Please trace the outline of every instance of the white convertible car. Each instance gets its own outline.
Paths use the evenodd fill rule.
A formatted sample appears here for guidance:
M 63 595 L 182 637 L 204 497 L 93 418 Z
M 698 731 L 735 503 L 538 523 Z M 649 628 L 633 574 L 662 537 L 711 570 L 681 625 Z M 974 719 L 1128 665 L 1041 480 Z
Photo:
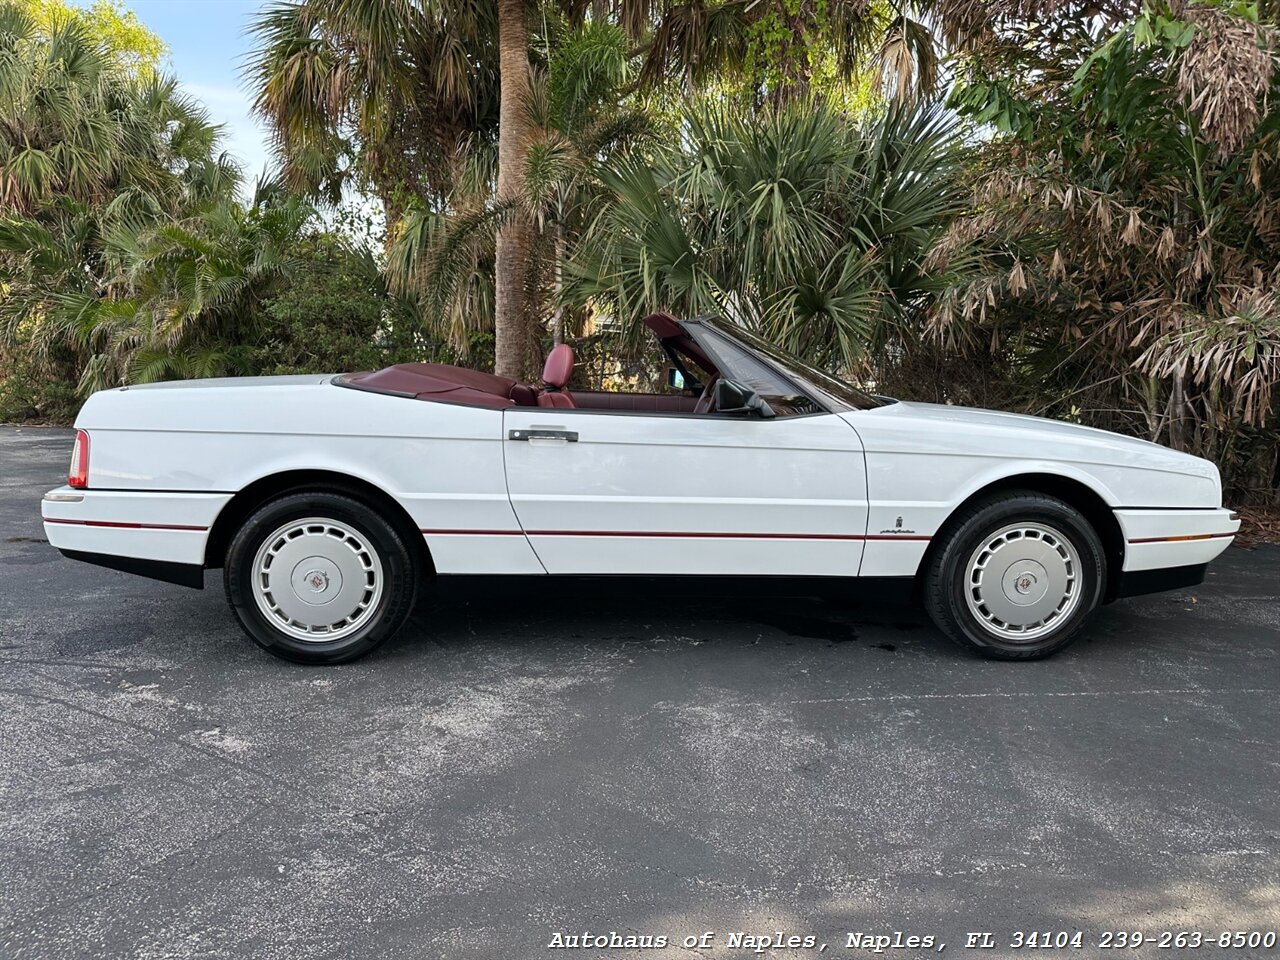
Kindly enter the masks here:
M 95 393 L 78 416 L 69 483 L 43 497 L 47 540 L 69 557 L 199 588 L 206 569 L 223 567 L 227 598 L 246 633 L 266 650 L 294 661 L 334 663 L 359 657 L 400 629 L 426 579 L 504 575 L 541 578 L 548 596 L 582 587 L 573 577 L 628 576 L 642 590 L 672 581 L 712 591 L 729 578 L 749 578 L 752 589 L 801 595 L 858 585 L 917 594 L 943 633 L 971 651 L 1006 660 L 1044 657 L 1068 645 L 1097 606 L 1118 597 L 1197 584 L 1240 526 L 1236 515 L 1222 506 L 1219 474 L 1212 462 L 1096 429 L 1018 415 L 898 401 L 869 395 L 795 359 L 734 324 L 714 319 L 683 321 L 658 313 L 645 321 L 667 359 L 672 390 L 663 394 L 570 391 L 573 352 L 562 344 L 550 353 L 540 387 L 452 366 L 407 363 L 371 373 L 211 380 L 126 387 Z

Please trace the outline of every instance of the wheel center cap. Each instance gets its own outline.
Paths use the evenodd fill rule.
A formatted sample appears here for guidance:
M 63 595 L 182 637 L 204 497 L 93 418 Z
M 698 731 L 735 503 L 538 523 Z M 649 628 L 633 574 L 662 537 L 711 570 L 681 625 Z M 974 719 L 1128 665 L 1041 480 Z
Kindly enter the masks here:
M 291 585 L 296 596 L 305 603 L 315 605 L 327 603 L 336 597 L 341 590 L 342 584 L 341 572 L 335 563 L 325 557 L 313 556 L 302 559 L 294 568 L 291 575 Z
M 1006 571 L 1002 579 L 1003 595 L 1012 603 L 1022 606 L 1034 604 L 1045 596 L 1049 586 L 1049 578 L 1046 570 L 1040 563 L 1029 559 L 1023 559 L 1014 562 Z

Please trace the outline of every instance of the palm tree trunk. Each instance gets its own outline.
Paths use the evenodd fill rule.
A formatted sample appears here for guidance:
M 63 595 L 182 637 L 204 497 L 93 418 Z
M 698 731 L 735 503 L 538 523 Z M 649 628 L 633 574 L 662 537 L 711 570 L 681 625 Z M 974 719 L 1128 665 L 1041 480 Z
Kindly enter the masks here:
M 525 108 L 530 88 L 529 39 L 526 17 L 526 0 L 498 0 L 500 71 L 499 150 L 497 193 L 498 202 L 522 200 L 526 190 L 527 164 L 532 133 Z M 510 214 L 498 231 L 496 247 L 495 283 L 495 372 L 503 377 L 521 378 L 527 373 L 530 333 L 528 294 L 528 272 L 533 233 L 532 225 L 524 211 L 516 210 Z
M 1170 446 L 1176 450 L 1183 451 L 1187 450 L 1185 437 L 1184 424 L 1185 392 L 1182 374 L 1174 374 L 1169 403 L 1169 428 Z
M 394 241 L 397 228 L 404 214 L 404 207 L 394 199 L 390 191 L 382 191 L 380 198 L 383 210 L 384 227 L 383 246 L 383 253 L 387 254 Z
M 558 221 L 555 227 L 555 240 L 553 278 L 553 286 L 555 297 L 555 310 L 553 324 L 553 344 L 558 345 L 564 341 L 564 331 L 565 309 L 563 299 L 564 284 L 563 279 L 563 267 L 566 251 L 566 239 L 564 225 Z

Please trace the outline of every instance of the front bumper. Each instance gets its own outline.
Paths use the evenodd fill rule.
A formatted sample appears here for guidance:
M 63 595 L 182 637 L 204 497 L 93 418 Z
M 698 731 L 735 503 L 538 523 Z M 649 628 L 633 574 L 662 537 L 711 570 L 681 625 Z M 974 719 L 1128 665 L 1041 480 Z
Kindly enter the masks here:
M 1121 508 L 1114 511 L 1126 543 L 1123 570 L 1126 574 L 1175 568 L 1202 566 L 1215 558 L 1229 546 L 1240 526 L 1239 518 L 1227 508 L 1189 509 L 1140 508 Z
M 231 498 L 231 494 L 137 491 L 79 490 L 66 486 L 47 492 L 41 506 L 45 533 L 49 543 L 70 557 L 155 578 L 198 586 L 205 564 L 205 552 L 210 530 L 220 511 Z
M 1199 585 L 1204 581 L 1208 564 L 1203 564 L 1157 569 L 1121 572 L 1113 593 L 1109 595 L 1107 603 L 1111 600 L 1179 589 Z

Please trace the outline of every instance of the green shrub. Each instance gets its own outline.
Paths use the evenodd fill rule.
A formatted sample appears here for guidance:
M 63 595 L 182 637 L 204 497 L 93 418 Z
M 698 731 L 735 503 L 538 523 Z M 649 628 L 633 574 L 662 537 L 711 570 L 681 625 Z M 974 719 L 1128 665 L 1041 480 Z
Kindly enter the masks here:
M 0 350 L 0 423 L 22 422 L 68 424 L 73 421 L 80 404 L 75 382 L 65 371 L 51 370 L 39 364 L 29 344 L 21 343 Z
M 412 304 L 390 295 L 374 260 L 366 251 L 351 250 L 329 234 L 308 237 L 299 253 L 303 267 L 292 275 L 286 287 L 263 303 L 255 323 L 245 325 L 263 332 L 247 354 L 244 373 L 254 375 L 342 372 L 375 369 L 397 362 L 421 361 L 448 362 L 454 358 L 442 342 L 422 333 Z

